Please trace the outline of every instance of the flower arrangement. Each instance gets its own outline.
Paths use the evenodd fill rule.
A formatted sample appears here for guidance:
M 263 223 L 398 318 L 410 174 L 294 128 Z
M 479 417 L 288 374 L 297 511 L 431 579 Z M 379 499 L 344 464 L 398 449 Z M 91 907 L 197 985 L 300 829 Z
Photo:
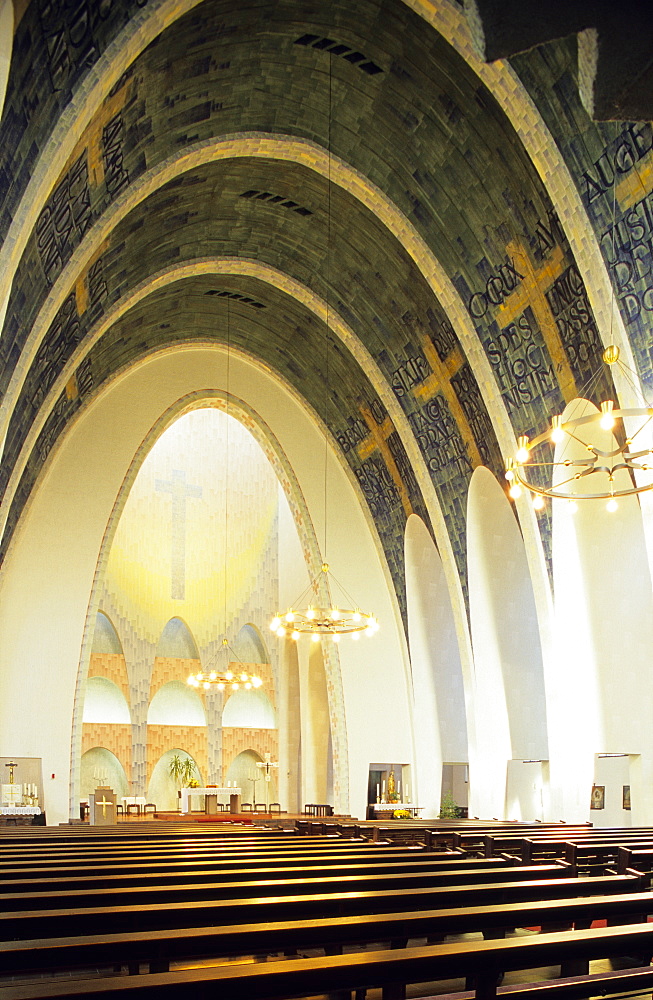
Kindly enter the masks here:
M 398 819 L 405 819 L 410 818 L 410 812 L 405 809 L 398 809 L 393 811 L 393 818 Z

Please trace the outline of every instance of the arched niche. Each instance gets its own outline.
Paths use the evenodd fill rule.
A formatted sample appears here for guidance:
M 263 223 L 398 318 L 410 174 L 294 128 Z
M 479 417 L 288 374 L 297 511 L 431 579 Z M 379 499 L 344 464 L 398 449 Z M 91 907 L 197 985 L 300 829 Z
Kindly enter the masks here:
M 55 824 L 77 815 L 81 740 L 82 694 L 74 703 L 76 674 L 83 689 L 97 611 L 102 605 L 102 576 L 116 525 L 140 461 L 151 440 L 186 404 L 189 396 L 201 403 L 225 375 L 220 353 L 197 344 L 184 349 L 161 352 L 112 381 L 90 407 L 83 409 L 50 455 L 47 473 L 38 483 L 3 566 L 0 589 L 0 729 L 17 754 L 42 756 L 45 771 L 58 774 L 45 790 L 48 820 Z M 347 587 L 358 593 L 360 583 L 384 625 L 383 640 L 352 646 L 350 681 L 344 691 L 339 669 L 334 666 L 329 677 L 334 763 L 334 803 L 340 812 L 350 812 L 349 774 L 367 775 L 368 759 L 383 759 L 376 744 L 391 738 L 393 759 L 404 760 L 410 727 L 403 673 L 403 647 L 394 604 L 358 494 L 330 452 L 329 479 L 344 516 L 334 528 L 333 552 L 355 568 Z M 249 359 L 231 356 L 231 387 L 249 421 L 268 435 L 266 451 L 284 458 L 283 476 L 298 496 L 307 495 L 304 507 L 296 502 L 298 525 L 308 510 L 322 510 L 323 491 L 315 476 L 314 455 L 324 439 L 311 414 L 283 383 Z M 392 733 L 372 734 L 373 748 L 365 725 L 371 710 L 383 709 L 383 693 L 393 682 L 397 691 L 395 728 Z M 32 685 L 42 693 L 28 729 L 12 708 Z M 352 785 L 356 800 L 350 808 L 353 815 L 365 810 L 363 779 Z M 294 579 L 281 596 L 282 606 L 297 595 Z M 370 686 L 377 677 L 383 678 L 370 706 Z M 42 573 L 44 561 L 59 568 L 56 575 Z M 84 484 L 85 489 L 69 492 L 70 482 Z M 290 467 L 284 448 L 293 454 Z M 134 763 L 145 773 L 143 760 Z M 324 527 L 318 517 L 316 533 Z
M 156 657 L 184 659 L 199 659 L 199 653 L 193 636 L 185 622 L 175 617 L 168 621 L 161 634 L 156 651 Z
M 240 690 L 230 695 L 225 704 L 222 717 L 222 727 L 265 729 L 275 729 L 277 725 L 276 713 L 266 693 L 261 690 Z
M 123 648 L 115 628 L 108 616 L 101 611 L 97 612 L 96 619 L 91 650 L 91 655 L 101 655 L 105 654 L 114 655 L 123 655 Z
M 514 790 L 507 787 L 509 760 L 548 760 L 547 721 L 542 655 L 535 602 L 523 540 L 513 509 L 502 488 L 488 468 L 479 467 L 473 472 L 468 495 L 468 573 L 471 632 L 475 667 L 475 714 L 476 752 L 470 772 L 475 814 L 504 817 L 507 795 L 514 801 Z
M 179 807 L 179 799 L 178 792 L 180 788 L 179 783 L 175 781 L 170 773 L 170 766 L 173 758 L 176 754 L 183 760 L 187 758 L 193 760 L 201 785 L 203 785 L 203 781 L 199 767 L 193 757 L 185 750 L 178 748 L 173 748 L 164 752 L 154 766 L 146 794 L 147 801 L 155 804 L 158 811 L 176 811 Z
M 635 761 L 632 772 L 632 824 L 649 823 L 653 817 L 653 739 L 650 722 L 653 712 L 653 692 L 650 680 L 653 642 L 653 599 L 640 504 L 637 496 L 619 498 L 617 511 L 608 512 L 605 500 L 580 500 L 575 511 L 565 499 L 552 501 L 554 588 L 558 654 L 551 690 L 555 697 L 555 719 L 551 720 L 557 779 L 565 791 L 565 819 L 591 819 L 589 803 L 594 774 L 594 754 L 626 753 Z M 583 438 L 605 453 L 617 447 L 611 431 L 592 425 L 583 427 Z M 555 447 L 555 462 L 587 456 L 587 450 L 569 435 Z M 589 400 L 577 399 L 568 405 L 562 416 L 563 422 L 599 412 Z M 617 470 L 614 475 L 615 490 L 627 489 L 631 484 L 627 470 Z M 558 479 L 569 476 L 564 467 L 557 472 Z
M 271 773 L 270 781 L 266 782 L 261 768 L 257 768 L 257 763 L 263 762 L 261 756 L 252 749 L 247 749 L 237 755 L 231 763 L 226 774 L 226 780 L 241 788 L 243 802 L 255 802 L 268 804 L 278 800 L 278 787 L 277 778 L 274 772 Z
M 100 723 L 131 724 L 129 707 L 123 693 L 115 683 L 107 678 L 96 676 L 88 679 L 84 698 L 83 723 Z
M 203 704 L 197 692 L 181 681 L 173 680 L 163 685 L 154 695 L 148 709 L 147 725 L 192 726 L 206 726 L 206 716 Z
M 270 656 L 267 647 L 259 630 L 255 625 L 248 623 L 239 630 L 234 642 L 234 649 L 239 659 L 244 663 L 270 663 Z
M 415 799 L 424 809 L 424 815 L 436 816 L 440 808 L 440 795 L 443 763 L 468 763 L 467 726 L 462 671 L 453 613 L 441 558 L 425 524 L 418 515 L 411 514 L 407 520 L 404 545 L 406 576 L 409 645 L 413 684 L 413 709 L 416 773 Z
M 323 647 L 321 642 L 312 643 L 307 647 L 306 680 L 304 694 L 302 719 L 303 775 L 304 780 L 303 789 L 305 802 L 316 803 L 329 803 L 329 756 L 331 744 L 326 676 Z
M 93 747 L 82 755 L 80 765 L 80 798 L 87 800 L 99 785 L 106 785 L 112 788 L 118 798 L 129 795 L 129 784 L 122 763 L 112 752 L 103 747 Z

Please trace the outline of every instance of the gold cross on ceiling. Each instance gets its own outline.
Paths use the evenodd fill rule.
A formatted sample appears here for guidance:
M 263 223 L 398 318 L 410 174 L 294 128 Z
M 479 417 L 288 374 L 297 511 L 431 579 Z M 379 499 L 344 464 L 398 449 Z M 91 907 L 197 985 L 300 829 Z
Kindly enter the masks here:
M 371 434 L 356 447 L 358 455 L 362 462 L 375 450 L 379 451 L 400 497 L 407 518 L 412 512 L 412 507 L 407 490 L 386 439 L 396 430 L 389 416 L 387 415 L 380 427 L 368 407 L 360 406 L 360 412 Z
M 422 336 L 420 340 L 421 346 L 432 373 L 422 382 L 413 387 L 412 392 L 417 399 L 426 402 L 439 393 L 444 396 L 464 443 L 473 468 L 482 464 L 480 453 L 465 413 L 449 380 L 460 370 L 466 360 L 459 345 L 450 351 L 444 361 L 441 360 L 433 344 L 428 337 Z
M 549 259 L 538 268 L 534 267 L 526 248 L 516 240 L 508 244 L 506 248 L 508 255 L 513 258 L 517 258 L 518 266 L 526 271 L 526 275 L 520 285 L 511 292 L 496 309 L 496 321 L 503 327 L 521 315 L 526 307 L 530 306 L 541 332 L 554 365 L 564 400 L 567 404 L 577 396 L 575 379 L 545 292 L 565 268 L 564 254 L 560 246 L 555 246 Z

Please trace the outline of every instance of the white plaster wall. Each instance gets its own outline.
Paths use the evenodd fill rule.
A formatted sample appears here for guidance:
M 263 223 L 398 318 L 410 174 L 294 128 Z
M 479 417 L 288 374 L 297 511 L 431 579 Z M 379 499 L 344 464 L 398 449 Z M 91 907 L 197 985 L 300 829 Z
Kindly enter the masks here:
M 589 803 L 596 753 L 625 753 L 635 755 L 631 771 L 632 821 L 634 825 L 653 822 L 653 736 L 650 722 L 653 711 L 653 671 L 650 652 L 653 647 L 653 599 L 640 506 L 637 497 L 621 498 L 617 512 L 608 513 L 602 500 L 582 501 L 572 516 L 567 501 L 554 501 L 554 561 L 556 621 L 559 644 L 556 717 L 552 733 L 552 778 L 563 790 L 565 819 L 595 819 L 589 812 Z M 596 411 L 595 406 L 583 399 L 568 405 L 562 421 Z M 556 449 L 556 457 L 574 458 L 586 455 L 581 446 L 568 439 Z M 615 446 L 610 432 L 598 432 L 592 439 L 604 452 Z M 615 473 L 615 488 L 628 488 L 627 472 Z
M 156 356 L 117 380 L 80 416 L 52 457 L 6 559 L 0 577 L 0 729 L 3 752 L 43 758 L 45 804 L 50 825 L 67 819 L 73 697 L 87 609 L 102 538 L 124 477 L 140 443 L 162 413 L 179 398 L 200 388 L 223 388 L 224 366 L 217 363 L 215 351 L 199 347 Z M 376 638 L 340 647 L 349 749 L 352 812 L 364 815 L 368 761 L 380 758 L 411 760 L 410 718 L 402 637 L 382 567 L 365 517 L 349 479 L 329 451 L 329 492 L 331 507 L 328 556 L 337 577 L 381 618 L 382 630 Z M 321 537 L 324 482 L 315 465 L 322 469 L 323 438 L 304 410 L 272 377 L 232 352 L 230 391 L 252 404 L 278 437 L 297 474 Z M 391 705 L 391 726 L 384 723 Z M 24 711 L 16 712 L 15 705 L 27 705 Z
M 107 678 L 95 676 L 88 680 L 85 694 L 83 716 L 83 723 L 116 723 L 129 725 L 131 721 L 128 704 L 123 693 L 117 685 Z
M 475 668 L 475 690 L 476 752 L 470 771 L 471 810 L 474 815 L 503 818 L 505 812 L 508 762 L 513 759 L 548 759 L 545 695 L 541 649 L 535 603 L 522 536 L 511 506 L 495 477 L 486 468 L 478 467 L 473 474 L 468 497 L 468 569 L 471 628 Z
M 405 539 L 405 555 L 409 641 L 412 678 L 415 757 L 414 801 L 421 806 L 425 817 L 438 815 L 441 801 L 442 763 L 468 762 L 467 730 L 462 671 L 452 606 L 448 592 L 441 558 L 423 521 L 413 513 L 407 520 Z

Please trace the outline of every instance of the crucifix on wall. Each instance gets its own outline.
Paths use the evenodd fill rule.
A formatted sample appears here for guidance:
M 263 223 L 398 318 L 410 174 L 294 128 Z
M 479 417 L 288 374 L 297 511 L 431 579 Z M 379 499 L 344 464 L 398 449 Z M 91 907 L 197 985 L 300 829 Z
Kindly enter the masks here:
M 169 493 L 172 499 L 171 522 L 171 599 L 184 599 L 185 595 L 186 545 L 186 500 L 191 497 L 198 498 L 202 496 L 202 488 L 198 486 L 187 484 L 185 480 L 185 472 L 181 470 L 173 470 L 171 481 L 156 480 L 155 485 L 156 492 Z
M 266 801 L 265 799 L 266 808 L 269 807 L 269 784 L 271 777 L 272 769 L 280 767 L 279 766 L 278 762 L 271 762 L 271 752 L 266 752 L 264 756 L 264 760 L 256 763 L 256 765 L 261 771 L 265 779 Z

